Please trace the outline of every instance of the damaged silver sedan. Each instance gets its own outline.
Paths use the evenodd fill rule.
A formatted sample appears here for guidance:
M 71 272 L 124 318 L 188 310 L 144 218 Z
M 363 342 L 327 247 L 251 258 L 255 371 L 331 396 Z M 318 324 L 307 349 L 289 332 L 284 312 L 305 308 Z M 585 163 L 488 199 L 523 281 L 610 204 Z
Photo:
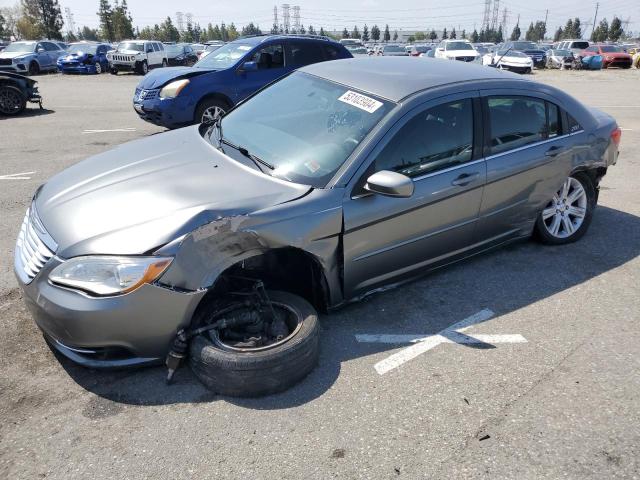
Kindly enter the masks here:
M 308 66 L 263 89 L 213 124 L 189 127 L 134 141 L 79 163 L 53 177 L 37 190 L 23 223 L 15 251 L 15 270 L 28 307 L 48 342 L 65 357 L 91 368 L 125 367 L 167 361 L 170 377 L 185 356 L 199 379 L 216 392 L 231 395 L 260 395 L 281 391 L 306 376 L 318 362 L 318 314 L 392 283 L 409 279 L 428 270 L 532 234 L 545 243 L 557 245 L 573 242 L 585 234 L 596 206 L 599 182 L 617 158 L 620 130 L 612 117 L 584 106 L 563 92 L 502 71 L 456 62 L 410 62 L 400 57 L 339 60 Z

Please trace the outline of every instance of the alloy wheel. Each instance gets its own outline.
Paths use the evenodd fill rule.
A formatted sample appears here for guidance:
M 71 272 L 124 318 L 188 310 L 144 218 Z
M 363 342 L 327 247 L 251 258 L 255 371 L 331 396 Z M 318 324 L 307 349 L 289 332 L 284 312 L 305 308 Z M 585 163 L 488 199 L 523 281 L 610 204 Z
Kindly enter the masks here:
M 212 106 L 205 109 L 202 115 L 201 122 L 207 124 L 215 122 L 226 113 L 225 110 L 218 106 Z
M 542 212 L 542 219 L 547 230 L 554 238 L 567 238 L 574 234 L 581 226 L 587 212 L 587 205 L 588 203 L 587 194 L 580 181 L 572 177 L 568 177 L 560 189 Z

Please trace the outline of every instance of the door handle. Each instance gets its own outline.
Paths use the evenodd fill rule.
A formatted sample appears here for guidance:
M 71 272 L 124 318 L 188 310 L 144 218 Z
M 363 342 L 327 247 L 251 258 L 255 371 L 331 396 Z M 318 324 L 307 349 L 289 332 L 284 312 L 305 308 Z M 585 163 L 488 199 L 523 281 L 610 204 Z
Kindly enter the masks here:
M 550 147 L 545 153 L 545 156 L 550 157 L 554 157 L 566 150 L 565 149 L 565 147 L 552 146 L 554 147 Z
M 465 186 L 467 185 L 479 177 L 480 174 L 477 172 L 469 174 L 462 174 L 451 182 L 452 185 L 457 186 Z

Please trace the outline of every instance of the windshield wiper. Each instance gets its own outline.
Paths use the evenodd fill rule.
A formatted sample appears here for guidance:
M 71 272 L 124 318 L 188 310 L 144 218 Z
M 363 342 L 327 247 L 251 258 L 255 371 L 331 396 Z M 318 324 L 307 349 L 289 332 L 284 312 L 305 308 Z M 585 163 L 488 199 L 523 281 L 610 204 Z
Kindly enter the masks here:
M 251 153 L 248 149 L 240 145 L 237 145 L 225 139 L 222 132 L 221 118 L 218 118 L 210 127 L 218 132 L 217 136 L 218 148 L 220 150 L 222 144 L 226 145 L 236 150 L 246 157 L 253 161 L 262 171 L 261 165 L 266 167 L 270 169 L 270 170 L 274 170 L 276 167 L 270 163 Z

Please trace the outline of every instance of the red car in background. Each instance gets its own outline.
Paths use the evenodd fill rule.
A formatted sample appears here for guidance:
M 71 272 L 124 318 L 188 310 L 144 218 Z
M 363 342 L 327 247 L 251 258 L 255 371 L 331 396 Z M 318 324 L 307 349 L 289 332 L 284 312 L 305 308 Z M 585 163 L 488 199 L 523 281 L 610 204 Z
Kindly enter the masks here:
M 581 56 L 582 58 L 594 55 L 601 55 L 603 58 L 603 68 L 613 67 L 628 68 L 632 67 L 632 56 L 624 52 L 622 48 L 614 45 L 593 45 L 582 51 Z

